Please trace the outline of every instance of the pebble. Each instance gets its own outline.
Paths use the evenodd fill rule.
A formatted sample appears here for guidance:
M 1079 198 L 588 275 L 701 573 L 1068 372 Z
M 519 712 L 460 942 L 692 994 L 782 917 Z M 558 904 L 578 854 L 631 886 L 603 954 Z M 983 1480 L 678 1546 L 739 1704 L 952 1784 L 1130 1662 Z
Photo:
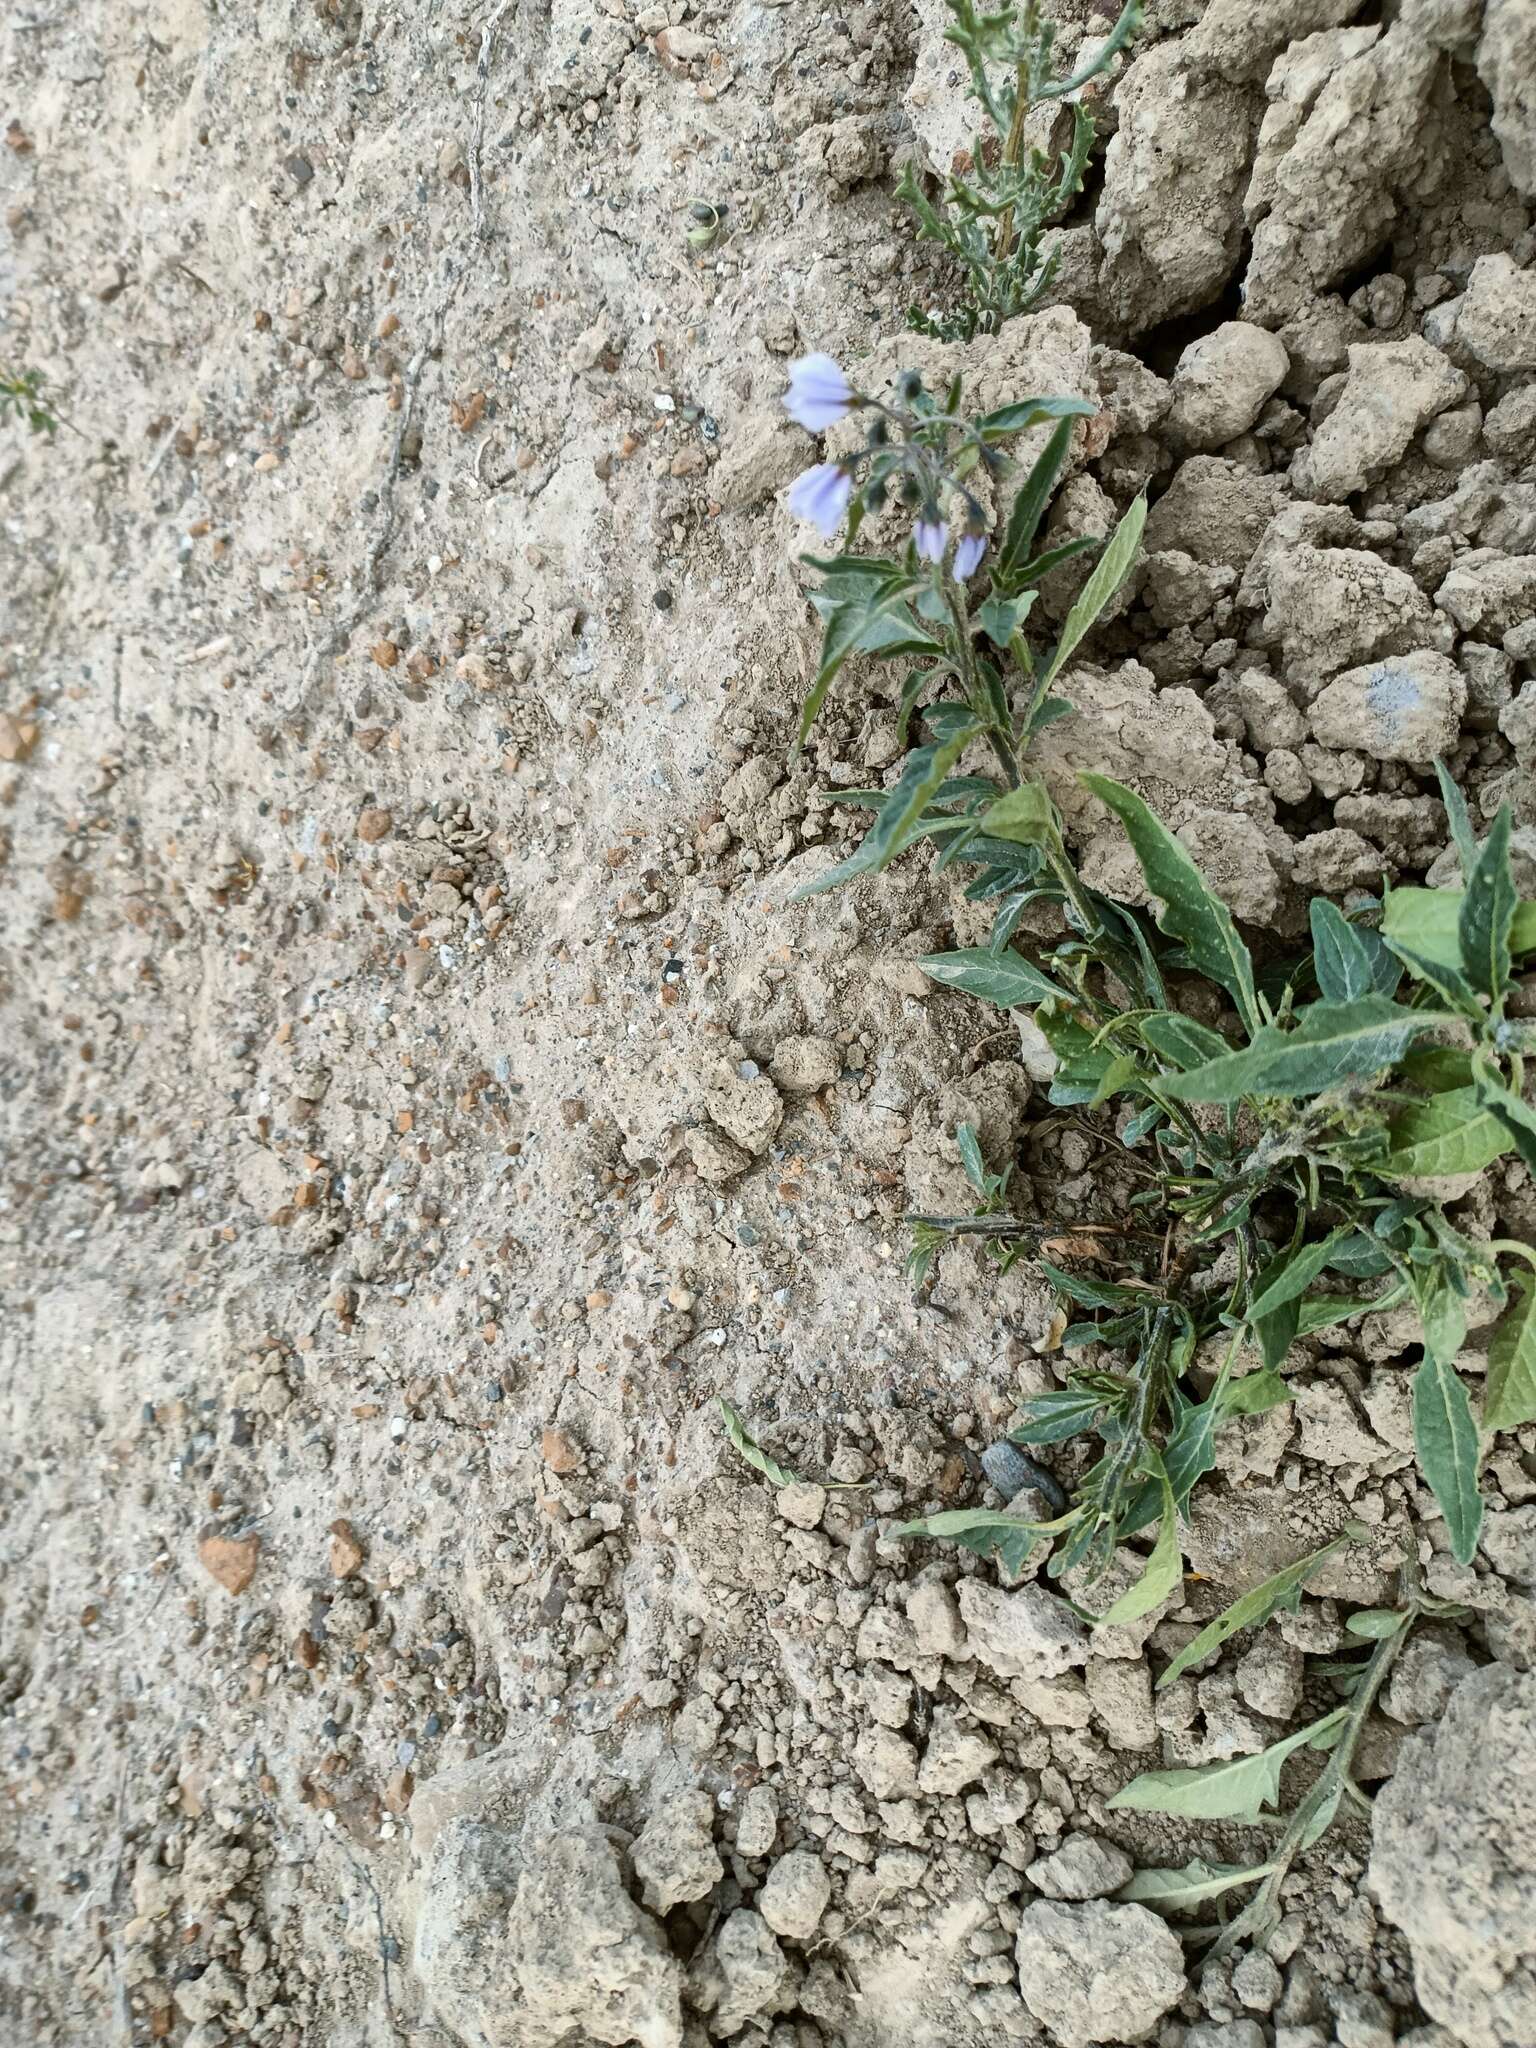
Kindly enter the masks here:
M 330 1540 L 329 1552 L 331 1573 L 338 1579 L 346 1579 L 358 1570 L 364 1561 L 366 1554 L 365 1549 L 349 1522 L 344 1519 L 338 1519 L 330 1525 Z
M 238 1538 L 211 1533 L 201 1537 L 198 1546 L 199 1561 L 212 1577 L 233 1597 L 243 1594 L 255 1576 L 262 1540 L 255 1532 Z

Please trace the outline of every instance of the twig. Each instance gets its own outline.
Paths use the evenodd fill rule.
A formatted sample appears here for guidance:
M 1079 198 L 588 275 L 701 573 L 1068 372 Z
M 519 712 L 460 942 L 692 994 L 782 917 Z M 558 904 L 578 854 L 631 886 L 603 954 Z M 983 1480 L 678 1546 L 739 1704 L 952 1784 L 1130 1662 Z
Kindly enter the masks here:
M 477 66 L 477 86 L 474 103 L 469 160 L 473 228 L 477 238 L 485 239 L 489 233 L 484 220 L 481 160 L 490 57 L 495 31 L 512 0 L 500 0 L 495 11 L 482 27 Z

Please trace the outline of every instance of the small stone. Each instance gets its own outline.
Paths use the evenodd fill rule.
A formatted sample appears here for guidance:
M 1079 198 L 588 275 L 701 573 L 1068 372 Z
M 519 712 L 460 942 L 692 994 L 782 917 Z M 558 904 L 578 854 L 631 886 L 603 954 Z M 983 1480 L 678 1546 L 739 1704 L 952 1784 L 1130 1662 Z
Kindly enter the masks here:
M 631 1849 L 631 1862 L 643 1885 L 643 1905 L 663 1916 L 679 1904 L 706 1898 L 725 1870 L 712 1840 L 713 1802 L 707 1793 L 690 1789 L 660 1800 Z
M 338 1519 L 330 1525 L 330 1568 L 334 1577 L 341 1579 L 348 1578 L 360 1568 L 365 1559 L 366 1553 L 350 1522 L 344 1519 Z
M 1050 2029 L 1062 2048 L 1092 2048 L 1143 2041 L 1184 1994 L 1186 1980 L 1182 1948 L 1176 1935 L 1157 1915 L 1141 1905 L 1098 1902 L 1076 1904 L 1039 1901 L 1025 1908 L 1015 1944 L 1020 1988 L 1031 2015 Z
M 701 1179 L 713 1185 L 723 1185 L 746 1171 L 753 1163 L 753 1155 L 712 1124 L 707 1123 L 689 1130 L 685 1137 L 685 1145 L 690 1159 Z
M 1327 684 L 1311 705 L 1312 736 L 1326 748 L 1357 749 L 1379 760 L 1426 763 L 1455 746 L 1466 701 L 1466 683 L 1455 664 L 1439 652 L 1423 650 L 1354 667 Z
M 261 1549 L 260 1535 L 253 1533 L 238 1538 L 210 1532 L 201 1538 L 198 1545 L 199 1560 L 211 1576 L 234 1598 L 246 1590 L 254 1578 Z
M 40 733 L 36 722 L 17 718 L 7 713 L 0 713 L 0 760 L 11 762 L 25 761 L 35 745 Z
M 1053 1853 L 1031 1864 L 1026 1874 L 1035 1888 L 1052 1899 L 1082 1901 L 1107 1897 L 1129 1881 L 1134 1866 L 1121 1849 L 1090 1835 L 1073 1834 Z
M 823 1038 L 797 1036 L 780 1040 L 769 1061 L 769 1072 L 780 1089 L 789 1094 L 813 1094 L 834 1084 L 840 1076 L 842 1065 L 841 1052 L 833 1041 Z
M 1028 1585 L 1011 1592 L 974 1580 L 966 1580 L 959 1589 L 959 1605 L 968 1630 L 969 1646 L 977 1658 L 1002 1678 L 1051 1679 L 1088 1660 L 1089 1630 L 1068 1605 L 1040 1586 Z
M 780 1517 L 795 1527 L 806 1530 L 816 1528 L 826 1508 L 827 1494 L 825 1487 L 809 1482 L 797 1481 L 780 1489 L 776 1498 L 776 1508 Z
M 388 837 L 393 829 L 393 819 L 390 810 L 378 807 L 366 807 L 359 814 L 356 826 L 357 837 L 366 843 L 376 843 Z
M 582 1462 L 582 1455 L 579 1449 L 563 1431 L 553 1427 L 545 1427 L 541 1437 L 541 1456 L 544 1463 L 552 1472 L 562 1475 L 575 1471 Z
M 784 1855 L 773 1865 L 757 1898 L 756 1907 L 769 1928 L 780 1937 L 803 1941 L 815 1932 L 831 1898 L 831 1878 L 820 1859 L 807 1851 L 797 1850 Z

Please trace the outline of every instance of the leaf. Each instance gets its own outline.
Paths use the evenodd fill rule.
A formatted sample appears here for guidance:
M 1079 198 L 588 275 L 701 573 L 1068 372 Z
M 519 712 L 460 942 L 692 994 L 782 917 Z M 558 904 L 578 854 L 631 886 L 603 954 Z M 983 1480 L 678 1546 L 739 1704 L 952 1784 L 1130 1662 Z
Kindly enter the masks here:
M 1074 715 L 1076 707 L 1068 700 L 1054 696 L 1046 696 L 1037 703 L 1029 717 L 1025 738 L 1033 738 L 1052 724 L 1066 717 Z
M 1374 1076 L 1391 1066 L 1418 1036 L 1457 1021 L 1447 1013 L 1407 1009 L 1378 994 L 1347 1003 L 1319 1002 L 1301 1011 L 1294 1031 L 1268 1024 L 1255 1033 L 1252 1045 L 1166 1082 L 1167 1093 L 1187 1101 L 1234 1103 L 1246 1096 L 1303 1097 L 1318 1094 L 1344 1081 Z
M 1388 1126 L 1390 1150 L 1375 1169 L 1385 1176 L 1401 1178 L 1446 1176 L 1479 1171 L 1512 1147 L 1513 1139 L 1494 1114 L 1481 1106 L 1477 1088 L 1464 1086 L 1413 1104 L 1391 1116 Z
M 1172 1488 L 1161 1460 L 1148 1451 L 1163 1500 L 1158 1538 L 1137 1579 L 1104 1614 L 1095 1618 L 1094 1627 L 1123 1625 L 1147 1615 L 1180 1586 L 1182 1575 L 1182 1556 L 1177 1515 Z
M 1092 1426 L 1106 1405 L 1103 1395 L 1063 1389 L 1033 1397 L 1024 1403 L 1020 1420 L 1007 1432 L 1008 1440 L 1024 1445 L 1039 1446 L 1065 1441 Z
M 1086 1274 L 1071 1272 L 1061 1268 L 1048 1259 L 1042 1258 L 1039 1263 L 1041 1269 L 1054 1285 L 1071 1300 L 1083 1306 L 1094 1308 L 1146 1307 L 1152 1298 L 1148 1290 L 1099 1280 Z
M 1300 1297 L 1329 1265 L 1345 1242 L 1357 1234 L 1355 1225 L 1340 1225 L 1325 1238 L 1302 1246 L 1270 1263 L 1259 1277 L 1259 1284 L 1249 1303 L 1247 1315 L 1250 1321 L 1270 1315 L 1287 1303 Z
M 1453 1365 L 1426 1348 L 1424 1360 L 1414 1375 L 1412 1395 L 1413 1427 L 1419 1466 L 1443 1513 L 1456 1561 L 1469 1565 L 1476 1551 L 1483 1509 L 1477 1482 L 1479 1440 L 1467 1392 Z
M 1144 495 L 1138 495 L 1119 523 L 1067 617 L 1042 679 L 1041 688 L 1048 687 L 1123 583 L 1135 559 L 1148 510 Z
M 1509 986 L 1511 970 L 1510 936 L 1518 904 L 1510 861 L 1511 813 L 1508 803 L 1501 806 L 1468 878 L 1458 923 L 1462 970 L 1473 989 L 1499 1004 Z
M 1211 891 L 1189 853 L 1138 796 L 1108 777 L 1084 772 L 1079 779 L 1120 818 L 1137 856 L 1149 891 L 1160 900 L 1158 927 L 1182 941 L 1193 967 L 1231 992 L 1247 1029 L 1255 1033 L 1260 1024 L 1251 957 L 1225 904 Z
M 1385 898 L 1381 933 L 1395 947 L 1400 943 L 1421 958 L 1441 967 L 1459 969 L 1461 960 L 1460 918 L 1464 897 L 1463 890 L 1405 887 L 1392 889 Z M 1511 952 L 1515 955 L 1536 951 L 1536 901 L 1517 902 L 1509 934 Z
M 1288 1383 L 1275 1372 L 1266 1367 L 1230 1381 L 1217 1398 L 1221 1418 L 1261 1415 L 1291 1398 L 1291 1389 Z
M 968 1123 L 963 1123 L 956 1130 L 956 1140 L 968 1181 L 978 1194 L 986 1194 L 987 1171 L 981 1151 L 976 1127 Z
M 1256 1755 L 1191 1768 L 1153 1771 L 1141 1774 L 1108 1801 L 1109 1808 L 1161 1812 L 1197 1819 L 1230 1819 L 1253 1823 L 1266 1805 L 1278 1805 L 1282 1767 L 1292 1753 L 1314 1740 L 1320 1731 L 1341 1721 L 1347 1709 L 1341 1708 L 1324 1720 L 1293 1733 Z
M 1047 419 L 1062 421 L 1096 414 L 1099 408 L 1094 401 L 1074 397 L 1057 396 L 1026 398 L 980 416 L 974 422 L 983 439 L 990 443 L 1021 431 Z
M 1173 1683 L 1183 1672 L 1221 1647 L 1240 1630 L 1260 1626 L 1280 1609 L 1295 1610 L 1302 1586 L 1323 1561 L 1341 1549 L 1351 1538 L 1343 1534 L 1299 1559 L 1247 1591 L 1216 1617 L 1172 1660 L 1157 1682 L 1157 1690 Z
M 1527 1166 L 1536 1172 L 1536 1110 L 1490 1073 L 1479 1067 L 1477 1082 L 1478 1100 L 1504 1130 Z
M 1179 1868 L 1153 1867 L 1137 1870 L 1131 1879 L 1113 1895 L 1117 1902 L 1138 1903 L 1160 1913 L 1188 1911 L 1236 1887 L 1257 1881 L 1271 1873 L 1272 1864 L 1243 1865 L 1210 1863 L 1198 1858 Z
M 981 728 L 973 722 L 955 725 L 942 740 L 911 751 L 902 772 L 880 808 L 877 819 L 854 854 L 795 891 L 793 900 L 800 901 L 821 894 L 859 876 L 886 868 L 921 832 L 922 815 L 937 793 L 949 771 Z
M 1406 1611 L 1379 1608 L 1358 1611 L 1346 1620 L 1345 1627 L 1349 1633 L 1366 1640 L 1382 1640 L 1400 1632 L 1410 1618 Z
M 1434 763 L 1453 843 L 1457 851 L 1464 884 L 1471 875 L 1476 862 L 1475 839 L 1465 799 L 1459 787 L 1451 776 L 1443 760 L 1437 758 Z
M 999 1511 L 983 1509 L 950 1510 L 896 1526 L 890 1533 L 901 1539 L 926 1538 L 954 1541 L 984 1558 L 995 1554 L 1010 1576 L 1017 1576 L 1038 1541 L 1059 1531 L 1077 1518 L 1080 1510 L 1074 1509 L 1052 1521 L 1037 1523 Z
M 1536 1277 L 1527 1269 L 1512 1276 L 1514 1297 L 1496 1327 L 1489 1349 L 1482 1426 L 1490 1432 L 1516 1428 L 1536 1420 Z
M 1323 997 L 1330 1000 L 1347 1001 L 1370 993 L 1393 994 L 1401 979 L 1402 968 L 1375 932 L 1351 924 L 1335 906 L 1325 898 L 1314 898 L 1310 907 L 1314 967 Z
M 1182 1071 L 1190 1071 L 1226 1054 L 1233 1049 L 1216 1031 L 1192 1018 L 1174 1012 L 1160 1012 L 1144 1018 L 1138 1028 L 1143 1039 L 1155 1053 Z
M 1075 428 L 1071 418 L 1062 420 L 1054 429 L 1014 499 L 994 570 L 994 585 L 1007 589 L 1015 571 L 1024 564 L 1070 447 Z
M 928 976 L 943 986 L 957 989 L 1007 1008 L 1061 998 L 1062 991 L 1037 968 L 1012 951 L 996 956 L 983 947 L 922 957 L 916 962 Z
M 1060 831 L 1056 808 L 1044 784 L 1039 781 L 1029 781 L 1004 793 L 983 815 L 983 828 L 990 836 L 1024 845 L 1043 845 L 1056 838 Z
M 817 673 L 802 705 L 797 744 L 802 747 L 823 704 L 832 681 L 850 654 L 859 646 L 862 637 L 883 614 L 901 605 L 901 599 L 886 595 L 884 582 L 849 600 L 836 603 L 826 596 L 817 608 L 825 611 L 826 622 Z M 844 579 L 838 578 L 832 586 L 835 594 Z
M 748 1432 L 739 1414 L 721 1397 L 717 1397 L 729 1440 L 746 1461 L 765 1475 L 774 1486 L 783 1487 L 800 1483 L 797 1474 L 767 1453 Z
M 1039 594 L 1032 589 L 1010 598 L 993 594 L 979 606 L 975 615 L 979 626 L 999 648 L 1006 648 L 1024 622 Z

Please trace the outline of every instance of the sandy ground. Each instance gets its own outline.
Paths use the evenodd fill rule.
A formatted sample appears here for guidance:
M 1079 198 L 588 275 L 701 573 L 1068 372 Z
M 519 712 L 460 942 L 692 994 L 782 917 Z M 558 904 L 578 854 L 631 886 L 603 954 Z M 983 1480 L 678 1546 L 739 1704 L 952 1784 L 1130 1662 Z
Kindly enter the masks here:
M 66 417 L 51 441 L 0 429 L 0 1025 L 3 1578 L 0 1582 L 0 2029 L 12 2043 L 361 2048 L 403 2037 L 489 2048 L 730 2040 L 788 2048 L 1150 2039 L 1167 2048 L 1516 2048 L 1531 1995 L 1517 1940 L 1465 2032 L 1372 1899 L 1364 1829 L 1342 1832 L 1301 1879 L 1273 1981 L 1172 1983 L 1054 2034 L 1020 1996 L 1011 1946 L 1043 1856 L 1088 1837 L 1145 1863 L 1213 1848 L 1105 1819 L 1103 1797 L 1173 1743 L 1267 1726 L 1239 1684 L 1153 1726 L 1142 1631 L 1023 1701 L 969 1647 L 951 1588 L 990 1567 L 890 1541 L 892 1520 L 984 1497 L 977 1456 L 1047 1367 L 1048 1290 L 956 1251 L 922 1302 L 904 1279 L 903 1209 L 954 1192 L 957 1121 L 1021 1164 L 1041 1213 L 1093 1213 L 1093 1141 L 1043 1114 L 997 1015 L 938 993 L 913 965 L 970 914 L 923 863 L 807 907 L 785 901 L 847 829 L 815 792 L 881 775 L 897 757 L 891 704 L 850 689 L 801 764 L 788 747 L 815 640 L 779 495 L 811 450 L 777 415 L 787 360 L 805 347 L 894 368 L 906 304 L 936 289 L 889 190 L 902 154 L 954 126 L 959 85 L 926 7 L 672 6 L 37 1 L 5 22 L 0 358 L 42 367 Z M 1306 891 L 1429 869 L 1447 840 L 1424 761 L 1441 744 L 1487 809 L 1529 786 L 1535 338 L 1519 9 L 1440 6 L 1380 60 L 1350 5 L 1202 6 L 1154 4 L 1109 155 L 1073 223 L 1061 305 L 968 359 L 979 380 L 1048 373 L 1117 413 L 1115 445 L 1083 453 L 1064 518 L 1089 532 L 1150 478 L 1160 569 L 1110 628 L 1049 766 L 1130 772 L 1181 816 L 1243 916 L 1291 930 Z M 1376 1598 L 1427 1514 L 1380 1378 L 1394 1346 L 1335 1360 L 1324 1401 L 1228 1460 L 1199 1561 L 1218 1593 L 1344 1511 L 1338 1469 L 1383 1535 L 1351 1579 L 1316 1589 L 1277 1656 L 1327 1647 L 1339 1600 Z M 1327 726 L 1308 707 L 1341 669 L 1423 650 L 1432 733 L 1394 753 L 1351 699 Z M 1437 1673 L 1528 1669 L 1520 1520 L 1479 1573 L 1492 1623 L 1449 1635 Z M 1241 355 L 1168 407 L 1181 352 L 1235 320 L 1246 265 L 1249 315 L 1286 361 L 1245 418 Z M 1347 74 L 1366 137 L 1342 185 L 1300 163 L 1324 79 Z M 782 1501 L 724 1440 L 719 1394 L 796 1470 L 868 1484 Z M 1445 368 L 1391 359 L 1416 423 L 1372 442 L 1371 367 L 1412 342 Z M 1494 1506 L 1529 1518 L 1531 1445 L 1508 1446 Z M 1451 1685 L 1382 1723 L 1381 1776 Z M 1518 1168 L 1485 1198 L 1530 1217 Z

